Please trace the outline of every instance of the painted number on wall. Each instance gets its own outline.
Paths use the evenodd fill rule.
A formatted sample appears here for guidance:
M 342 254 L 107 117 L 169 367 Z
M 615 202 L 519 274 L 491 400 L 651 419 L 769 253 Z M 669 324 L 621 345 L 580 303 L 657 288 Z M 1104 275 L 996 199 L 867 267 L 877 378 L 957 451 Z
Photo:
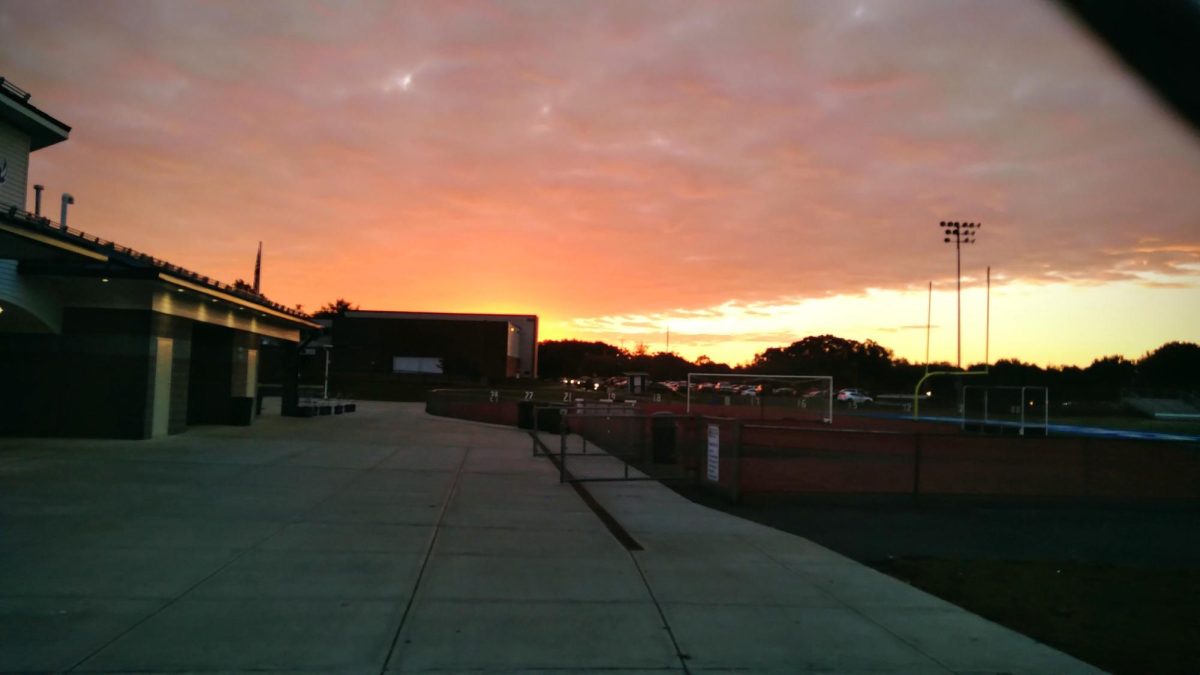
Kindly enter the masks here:
M 494 402 L 492 403 L 498 402 L 499 398 L 499 392 L 496 390 L 491 390 L 489 394 L 489 402 Z
M 525 391 L 524 394 L 524 400 L 527 401 L 532 401 L 534 397 L 534 392 L 530 391 Z

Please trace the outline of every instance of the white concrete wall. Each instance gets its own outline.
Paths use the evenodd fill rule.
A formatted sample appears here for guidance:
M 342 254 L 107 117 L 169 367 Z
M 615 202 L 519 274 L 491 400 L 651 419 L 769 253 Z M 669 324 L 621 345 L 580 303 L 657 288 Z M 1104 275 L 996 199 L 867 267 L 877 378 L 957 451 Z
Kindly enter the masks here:
M 6 209 L 13 204 L 25 211 L 30 149 L 30 139 L 28 135 L 4 123 L 0 123 L 0 169 L 6 166 L 4 181 L 0 186 L 0 209 Z
M 42 284 L 22 278 L 18 272 L 18 261 L 10 259 L 0 259 L 0 308 L 5 309 L 0 315 L 0 330 L 14 332 L 61 332 L 62 316 L 62 308 L 55 294 Z
M 169 431 L 174 342 L 171 338 L 157 337 L 151 338 L 154 355 L 152 378 L 153 386 L 151 416 L 151 436 L 156 438 L 165 437 Z

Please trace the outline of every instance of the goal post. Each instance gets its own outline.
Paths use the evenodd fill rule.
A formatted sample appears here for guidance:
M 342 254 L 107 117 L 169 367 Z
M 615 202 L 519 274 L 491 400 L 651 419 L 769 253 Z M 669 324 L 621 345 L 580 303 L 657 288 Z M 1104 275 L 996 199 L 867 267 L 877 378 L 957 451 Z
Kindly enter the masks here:
M 754 409 L 760 418 L 801 418 L 832 424 L 834 393 L 832 376 L 817 375 L 737 374 L 725 373 L 689 373 L 687 381 L 687 413 L 692 414 L 700 408 L 713 413 L 727 412 L 731 415 L 745 414 L 748 409 Z
M 1047 386 L 1036 386 L 971 385 L 963 387 L 960 425 L 963 430 L 991 432 L 1012 432 L 1022 436 L 1031 435 L 1045 436 L 1048 432 L 1049 395 Z

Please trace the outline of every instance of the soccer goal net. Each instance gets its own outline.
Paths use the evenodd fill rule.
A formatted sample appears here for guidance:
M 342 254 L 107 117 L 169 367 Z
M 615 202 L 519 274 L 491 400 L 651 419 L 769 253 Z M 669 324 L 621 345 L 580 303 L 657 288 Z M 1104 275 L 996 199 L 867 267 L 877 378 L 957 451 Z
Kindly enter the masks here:
M 1008 433 L 1014 433 L 1018 435 L 1045 435 L 1048 427 L 1048 388 L 1039 386 L 972 386 L 963 386 L 962 425 L 963 430 Z
M 833 414 L 833 382 L 830 376 L 752 374 L 705 373 L 690 373 L 687 382 L 687 412 L 720 416 L 751 417 L 762 419 L 794 418 L 831 423 Z

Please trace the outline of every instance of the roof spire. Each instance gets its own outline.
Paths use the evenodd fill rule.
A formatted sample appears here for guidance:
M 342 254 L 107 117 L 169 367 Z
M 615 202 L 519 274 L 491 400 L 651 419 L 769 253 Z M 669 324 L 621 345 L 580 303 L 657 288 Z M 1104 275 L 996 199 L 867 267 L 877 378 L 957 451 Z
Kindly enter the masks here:
M 262 242 L 260 241 L 258 246 L 254 274 L 253 291 L 257 294 L 261 294 L 261 288 L 260 284 L 261 276 L 262 246 Z

